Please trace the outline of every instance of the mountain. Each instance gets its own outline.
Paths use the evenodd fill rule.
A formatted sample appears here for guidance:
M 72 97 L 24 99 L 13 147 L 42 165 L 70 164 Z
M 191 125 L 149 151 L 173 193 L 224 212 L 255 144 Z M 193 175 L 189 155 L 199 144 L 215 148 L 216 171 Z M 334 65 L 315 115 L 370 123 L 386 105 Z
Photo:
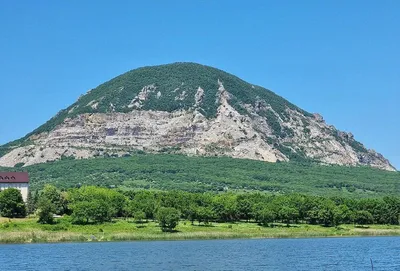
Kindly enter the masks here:
M 312 114 L 300 108 L 265 88 L 248 83 L 237 77 L 215 68 L 193 63 L 174 63 L 166 65 L 139 68 L 121 75 L 89 91 L 74 103 L 25 137 L 0 147 L 0 166 L 24 166 L 69 158 L 78 158 L 127 156 L 138 152 L 161 153 L 178 153 L 200 156 L 226 156 L 274 162 L 283 161 L 314 161 L 324 164 L 355 165 L 365 165 L 387 170 L 395 170 L 388 160 L 375 151 L 366 149 L 360 142 L 356 141 L 351 133 L 342 132 L 327 124 L 319 114 Z

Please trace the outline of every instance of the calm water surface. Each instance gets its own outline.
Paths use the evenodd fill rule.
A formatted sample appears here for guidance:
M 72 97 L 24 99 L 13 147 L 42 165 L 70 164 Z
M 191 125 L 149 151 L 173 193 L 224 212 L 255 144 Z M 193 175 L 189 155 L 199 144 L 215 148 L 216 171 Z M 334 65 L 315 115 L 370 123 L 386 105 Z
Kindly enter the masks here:
M 0 270 L 135 270 L 299 270 L 372 270 L 370 259 L 372 259 L 375 271 L 381 270 L 387 271 L 400 270 L 400 237 L 376 237 L 374 238 L 336 238 L 236 240 L 190 241 L 173 241 L 89 243 L 6 245 L 0 245 Z

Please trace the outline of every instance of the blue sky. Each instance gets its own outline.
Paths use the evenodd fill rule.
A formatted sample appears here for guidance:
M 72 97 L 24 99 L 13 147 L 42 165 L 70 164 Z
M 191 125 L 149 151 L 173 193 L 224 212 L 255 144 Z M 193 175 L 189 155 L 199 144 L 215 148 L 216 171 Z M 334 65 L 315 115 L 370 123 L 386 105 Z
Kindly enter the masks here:
M 390 0 L 377 1 L 363 0 L 246 1 L 205 0 L 201 1 L 82 1 L 70 0 L 66 1 L 2 1 L 0 11 L 0 98 L 2 102 L 0 120 L 0 144 L 22 137 L 75 101 L 81 94 L 107 80 L 136 67 L 182 61 L 191 61 L 214 66 L 236 75 L 245 80 L 268 88 L 308 111 L 322 114 L 327 122 L 342 130 L 351 131 L 360 142 L 386 156 L 396 167 L 400 169 L 400 145 L 398 141 L 400 130 L 400 18 L 400 1 Z

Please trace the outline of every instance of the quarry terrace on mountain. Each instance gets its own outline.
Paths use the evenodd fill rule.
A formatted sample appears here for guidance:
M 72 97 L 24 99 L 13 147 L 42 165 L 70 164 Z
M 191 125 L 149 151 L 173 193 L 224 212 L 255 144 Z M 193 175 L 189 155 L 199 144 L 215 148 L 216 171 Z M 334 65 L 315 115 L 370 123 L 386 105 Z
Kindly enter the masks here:
M 237 77 L 215 68 L 193 63 L 175 63 L 171 64 L 136 69 L 121 75 L 89 91 L 68 108 L 62 110 L 46 123 L 24 137 L 0 147 L 0 167 L 25 166 L 68 158 L 84 159 L 94 157 L 125 156 L 139 151 L 153 153 L 175 153 L 199 156 L 225 156 L 273 162 L 282 161 L 314 161 L 322 164 L 363 165 L 394 171 L 394 167 L 380 154 L 372 150 L 368 150 L 349 133 L 336 130 L 334 126 L 326 124 L 321 115 L 308 113 L 267 89 L 246 82 Z

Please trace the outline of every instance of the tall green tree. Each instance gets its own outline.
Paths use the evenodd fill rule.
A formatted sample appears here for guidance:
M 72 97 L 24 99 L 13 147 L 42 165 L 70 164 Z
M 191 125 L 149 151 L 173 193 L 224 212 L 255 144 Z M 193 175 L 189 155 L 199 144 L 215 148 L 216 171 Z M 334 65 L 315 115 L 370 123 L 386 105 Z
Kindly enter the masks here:
M 36 211 L 37 207 L 38 199 L 37 192 L 32 192 L 30 189 L 28 192 L 27 202 L 26 204 L 27 210 L 27 214 L 32 214 Z
M 134 217 L 134 214 L 137 210 L 136 206 L 134 204 L 131 200 L 127 200 L 125 203 L 125 204 L 123 209 L 124 215 L 126 218 L 130 217 Z
M 341 224 L 348 224 L 352 223 L 353 219 L 353 213 L 347 205 L 343 204 L 341 204 L 335 208 L 335 223 L 336 225 Z
M 170 207 L 160 207 L 156 215 L 156 219 L 157 219 L 162 230 L 163 231 L 172 231 L 178 225 L 180 217 L 180 213 L 177 209 Z
M 40 197 L 42 197 L 50 201 L 54 206 L 54 213 L 58 215 L 62 215 L 66 213 L 67 207 L 67 202 L 64 196 L 63 195 L 55 186 L 47 184 L 48 185 L 45 185 L 41 193 Z
M 238 203 L 237 204 L 238 212 L 241 219 L 245 219 L 247 221 L 252 218 L 252 202 L 246 197 L 242 195 L 239 195 L 237 199 Z
M 38 205 L 38 218 L 39 216 L 38 222 L 44 224 L 51 224 L 54 222 L 54 218 L 53 216 L 56 211 L 56 208 L 54 203 L 49 199 L 45 197 L 41 197 L 39 200 Z
M 71 217 L 72 217 L 74 223 L 81 224 L 86 224 L 90 222 L 99 223 L 105 222 L 107 221 L 111 221 L 114 214 L 115 214 L 115 210 L 110 204 L 110 203 L 103 200 L 93 200 L 91 201 L 80 201 L 75 203 L 71 205 L 72 213 Z
M 369 211 L 356 211 L 354 215 L 354 221 L 356 224 L 363 225 L 373 224 L 374 220 L 373 216 L 372 215 Z
M 26 215 L 26 207 L 22 197 L 21 192 L 17 189 L 13 188 L 9 188 L 0 192 L 0 215 L 11 218 L 18 218 L 25 217 Z
M 283 220 L 281 221 L 285 222 L 289 227 L 289 225 L 291 222 L 295 222 L 299 217 L 299 213 L 297 209 L 292 207 L 284 206 L 279 210 L 278 216 Z
M 155 215 L 156 206 L 158 205 L 158 200 L 153 192 L 143 190 L 145 191 L 140 191 L 134 194 L 132 201 L 132 208 L 137 211 L 143 211 L 145 214 L 147 219 L 153 219 Z
M 383 198 L 384 205 L 386 210 L 386 213 L 382 214 L 383 217 L 386 217 L 385 221 L 387 224 L 398 225 L 400 224 L 400 198 L 392 196 L 388 196 Z
M 126 200 L 125 196 L 115 190 L 90 186 L 70 190 L 68 194 L 69 207 L 72 211 L 71 215 L 75 223 L 102 222 L 107 221 L 111 221 L 112 218 L 122 215 Z
M 136 223 L 143 223 L 143 220 L 145 220 L 146 216 L 144 212 L 142 211 L 135 211 L 133 215 L 134 219 Z
M 232 193 L 224 193 L 226 194 L 221 194 L 214 197 L 213 200 L 213 209 L 218 219 L 225 222 L 229 221 L 233 221 L 237 219 L 239 216 L 239 212 L 237 206 L 237 195 L 236 195 Z
M 256 219 L 258 223 L 264 226 L 268 226 L 271 223 L 275 221 L 276 217 L 276 213 L 272 209 L 268 207 L 264 207 L 263 209 L 259 210 L 256 216 Z
M 211 207 L 199 206 L 196 210 L 196 217 L 200 225 L 201 221 L 202 222 L 207 225 L 211 220 L 215 218 L 215 213 Z
M 335 223 L 335 207 L 336 207 L 333 202 L 329 200 L 324 200 L 319 207 L 318 213 L 318 217 L 319 223 L 320 223 L 327 227 L 328 226 L 333 226 Z

